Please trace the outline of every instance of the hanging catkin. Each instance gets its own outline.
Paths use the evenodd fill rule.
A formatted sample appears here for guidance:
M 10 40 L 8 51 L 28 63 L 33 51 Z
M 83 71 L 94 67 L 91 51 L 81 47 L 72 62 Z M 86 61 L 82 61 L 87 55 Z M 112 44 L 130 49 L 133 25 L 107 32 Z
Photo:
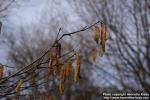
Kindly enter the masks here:
M 56 64 L 54 70 L 55 73 L 58 74 L 61 72 L 61 68 L 63 63 L 61 58 L 56 58 L 55 62 L 56 60 Z
M 65 73 L 66 69 L 64 68 L 62 68 L 60 73 L 60 77 L 59 90 L 61 94 L 64 92 L 64 86 L 66 75 L 66 71 Z
M 21 81 L 23 80 L 19 80 L 17 83 L 15 90 L 16 90 L 16 95 L 19 96 L 20 94 L 20 89 L 23 82 Z
M 61 44 L 59 43 L 57 43 L 56 48 L 56 55 L 59 59 L 61 56 Z
M 63 69 L 62 67 L 61 74 L 61 80 L 64 82 L 66 78 L 66 71 L 65 66 Z
M 76 62 L 74 74 L 74 81 L 76 82 L 77 81 L 79 76 L 80 68 L 81 61 L 79 53 L 78 53 L 76 57 Z
M 35 75 L 36 77 L 36 72 L 34 70 L 31 76 L 31 85 L 35 85 L 36 84 Z
M 106 25 L 103 23 L 101 23 L 101 43 L 103 52 L 105 52 L 105 48 L 106 40 L 106 30 L 107 32 Z
M 4 69 L 3 65 L 0 65 L 0 81 L 2 79 L 3 75 Z
M 93 29 L 94 36 L 93 34 L 95 42 L 98 44 L 99 42 L 99 37 L 100 31 L 98 26 L 93 26 L 92 31 Z
M 49 52 L 48 59 L 49 60 L 48 65 L 48 71 L 47 69 L 48 73 L 46 77 L 46 80 L 49 81 L 49 77 L 53 74 L 54 69 L 53 66 L 53 62 L 54 60 L 52 58 L 52 54 L 53 53 Z
M 60 93 L 63 94 L 64 90 L 64 82 L 60 81 L 59 88 Z
M 72 66 L 71 62 L 69 62 L 66 67 L 66 76 L 68 79 L 71 75 L 72 71 Z
M 50 76 L 53 72 L 53 61 L 54 60 L 50 59 L 48 65 L 48 75 Z
M 45 94 L 46 95 L 45 93 L 41 93 L 40 100 L 47 100 L 44 98 L 46 98 Z
M 33 95 L 29 95 L 29 100 L 34 100 L 34 96 Z
M 95 49 L 91 51 L 91 56 L 94 62 L 96 61 L 97 53 L 97 49 Z
M 48 96 L 48 100 L 53 100 L 53 97 L 52 96 Z

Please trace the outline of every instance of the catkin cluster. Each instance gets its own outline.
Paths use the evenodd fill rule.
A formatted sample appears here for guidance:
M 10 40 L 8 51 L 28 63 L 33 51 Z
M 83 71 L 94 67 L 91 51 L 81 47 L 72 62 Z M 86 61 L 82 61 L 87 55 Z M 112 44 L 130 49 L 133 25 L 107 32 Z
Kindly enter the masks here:
M 70 56 L 74 59 L 69 58 L 70 55 L 69 54 L 63 58 L 63 55 L 64 57 L 62 50 L 63 52 L 62 46 L 59 40 L 64 36 L 67 35 L 71 35 L 75 33 L 80 32 L 80 31 L 76 31 L 78 32 L 75 32 L 63 35 L 61 38 L 55 41 L 53 46 L 52 47 L 52 51 L 51 49 L 48 51 L 46 52 L 50 52 L 48 54 L 48 58 L 46 58 L 46 64 L 49 66 L 43 67 L 47 69 L 46 77 L 44 76 L 46 78 L 46 82 L 49 82 L 50 77 L 52 76 L 56 76 L 56 78 L 60 79 L 58 80 L 59 82 L 58 87 L 61 94 L 63 94 L 65 89 L 65 82 L 72 78 L 73 81 L 74 79 L 74 82 L 77 82 L 80 75 L 81 57 L 80 53 L 72 52 L 74 53 L 73 56 Z M 104 53 L 105 52 L 106 38 L 107 29 L 105 23 L 101 23 L 101 25 L 100 26 L 96 25 L 97 23 L 96 24 L 89 27 L 90 28 L 85 28 L 86 30 L 92 28 L 94 35 L 93 33 L 93 38 L 96 43 L 97 46 L 101 47 L 101 49 Z M 15 91 L 17 96 L 19 97 L 21 91 L 21 87 L 24 81 L 20 80 L 16 83 L 16 86 Z M 35 69 L 34 71 L 31 75 L 31 84 L 34 86 L 36 84 L 36 80 L 38 80 L 36 77 L 36 76 L 38 73 Z M 97 53 L 99 50 L 96 49 L 98 48 L 94 48 L 90 54 L 92 57 L 93 61 L 96 61 Z M 0 65 L 0 81 L 3 77 L 4 69 L 3 65 Z M 47 96 L 48 100 L 53 100 L 52 96 Z M 30 100 L 32 100 L 35 98 L 31 95 L 29 96 Z M 40 96 L 42 97 L 40 98 L 44 98 L 43 100 L 45 99 L 45 95 L 44 94 Z M 45 55 L 44 57 L 43 56 L 44 60 L 45 61 Z M 47 55 L 47 53 L 44 54 Z M 43 61 L 42 63 L 41 66 L 43 63 Z M 84 30 L 80 30 L 82 31 Z M 40 68 L 39 66 L 38 68 Z
M 99 51 L 99 55 L 103 55 L 105 51 L 106 39 L 107 34 L 107 30 L 106 26 L 104 22 L 102 22 L 100 26 L 100 27 L 96 25 L 95 26 L 94 25 L 92 29 L 94 34 L 93 37 L 95 42 L 99 45 L 100 43 L 100 47 L 102 47 L 97 50 L 96 48 L 90 52 L 90 56 L 92 57 L 93 61 L 96 61 L 97 54 Z
M 96 25 L 92 27 L 94 28 L 92 28 L 94 35 L 94 39 L 97 44 L 99 44 L 99 40 L 101 40 L 101 43 L 100 43 L 102 47 L 103 52 L 105 52 L 106 36 L 107 29 L 106 26 L 104 22 L 102 22 L 100 27 L 96 26 Z M 100 37 L 101 37 L 101 38 L 100 39 Z

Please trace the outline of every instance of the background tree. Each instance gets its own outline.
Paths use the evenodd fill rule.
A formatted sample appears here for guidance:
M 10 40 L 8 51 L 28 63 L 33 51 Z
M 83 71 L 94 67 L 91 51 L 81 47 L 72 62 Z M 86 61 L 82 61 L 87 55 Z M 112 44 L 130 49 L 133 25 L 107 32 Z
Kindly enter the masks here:
M 13 2 L 14 4 L 16 0 L 0 0 L 0 17 L 5 17 L 7 15 L 7 11 L 11 9 L 8 8 L 11 8 L 13 4 Z

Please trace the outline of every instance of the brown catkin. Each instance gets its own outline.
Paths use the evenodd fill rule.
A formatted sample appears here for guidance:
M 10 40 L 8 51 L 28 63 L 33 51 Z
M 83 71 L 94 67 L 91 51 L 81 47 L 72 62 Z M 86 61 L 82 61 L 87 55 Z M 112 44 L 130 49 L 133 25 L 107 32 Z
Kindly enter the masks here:
M 54 68 L 55 73 L 59 75 L 61 71 L 61 67 L 63 63 L 61 58 L 56 58 L 56 63 L 55 70 Z
M 49 51 L 48 61 L 49 59 L 48 66 L 48 71 L 47 69 L 48 73 L 46 77 L 46 80 L 49 81 L 49 77 L 53 74 L 53 69 L 54 71 L 53 66 L 53 61 L 55 60 L 52 59 L 52 55 Z
M 69 77 L 71 76 L 72 70 L 72 65 L 70 61 L 67 65 L 66 70 L 66 77 L 70 78 Z
M 23 82 L 21 81 L 23 80 L 19 80 L 17 83 L 15 90 L 16 91 L 16 95 L 19 96 L 20 94 L 20 89 Z
M 93 30 L 94 35 L 94 39 L 97 44 L 99 43 L 99 35 L 100 31 L 98 26 L 93 26 L 92 30 Z
M 45 93 L 41 93 L 40 100 L 46 100 L 46 94 Z
M 97 53 L 97 49 L 95 49 L 91 51 L 91 56 L 94 62 L 96 61 Z
M 60 81 L 59 88 L 60 93 L 63 94 L 64 90 L 64 82 L 62 81 Z
M 74 81 L 76 82 L 78 79 L 80 70 L 80 66 L 81 62 L 80 55 L 78 53 L 76 57 L 76 62 L 74 74 Z
M 48 96 L 48 100 L 53 100 L 53 97 L 52 96 Z
M 61 56 L 61 44 L 59 43 L 57 43 L 56 48 L 56 54 L 59 59 Z
M 65 67 L 61 69 L 61 76 L 60 77 L 63 82 L 65 81 L 66 75 L 66 71 Z
M 50 59 L 48 65 L 48 75 L 50 76 L 53 72 L 53 61 L 54 60 Z
M 4 78 L 3 77 L 4 68 L 3 65 L 0 65 L 0 79 Z
M 99 48 L 98 50 L 99 56 L 103 56 L 104 52 L 103 52 L 102 48 Z
M 66 71 L 65 73 L 66 69 L 64 68 L 62 68 L 60 73 L 60 77 L 59 90 L 61 94 L 64 92 L 64 86 L 66 75 Z
M 29 100 L 34 100 L 34 96 L 33 95 L 29 95 Z
M 34 71 L 31 76 L 31 85 L 35 85 L 36 82 L 35 78 L 36 72 Z
M 105 52 L 105 48 L 106 40 L 106 35 L 107 29 L 105 24 L 103 23 L 101 23 L 101 43 L 103 52 Z

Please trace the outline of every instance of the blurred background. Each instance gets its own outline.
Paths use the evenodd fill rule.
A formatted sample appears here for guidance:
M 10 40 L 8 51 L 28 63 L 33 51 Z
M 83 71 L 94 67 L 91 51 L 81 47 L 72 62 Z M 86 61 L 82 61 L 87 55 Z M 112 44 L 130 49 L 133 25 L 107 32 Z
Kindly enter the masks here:
M 21 96 L 22 100 L 33 97 L 37 100 L 43 95 L 51 95 L 54 99 L 59 100 L 100 100 L 102 93 L 107 92 L 150 92 L 150 0 L 0 0 L 0 20 L 2 24 L 0 36 L 0 64 L 6 65 L 5 70 L 5 77 L 15 72 L 23 67 L 28 65 L 39 57 L 40 55 L 44 53 L 46 48 L 50 46 L 55 39 L 56 35 L 60 27 L 62 29 L 60 34 L 71 32 L 92 24 L 98 20 L 106 22 L 107 30 L 108 30 L 107 34 L 106 51 L 103 56 L 97 55 L 96 61 L 93 61 L 89 55 L 89 48 L 93 49 L 95 44 L 92 41 L 91 35 L 91 31 L 89 30 L 82 32 L 82 34 L 77 34 L 73 37 L 64 39 L 61 40 L 64 44 L 63 47 L 71 50 L 75 44 L 80 44 L 82 48 L 81 52 L 82 56 L 81 74 L 81 78 L 77 84 L 72 81 L 68 81 L 65 85 L 65 91 L 62 96 L 56 88 L 57 82 L 54 80 L 41 86 L 36 86 L 23 92 L 29 94 Z M 14 66 L 12 68 L 6 66 Z M 40 77 L 41 73 L 36 77 Z

